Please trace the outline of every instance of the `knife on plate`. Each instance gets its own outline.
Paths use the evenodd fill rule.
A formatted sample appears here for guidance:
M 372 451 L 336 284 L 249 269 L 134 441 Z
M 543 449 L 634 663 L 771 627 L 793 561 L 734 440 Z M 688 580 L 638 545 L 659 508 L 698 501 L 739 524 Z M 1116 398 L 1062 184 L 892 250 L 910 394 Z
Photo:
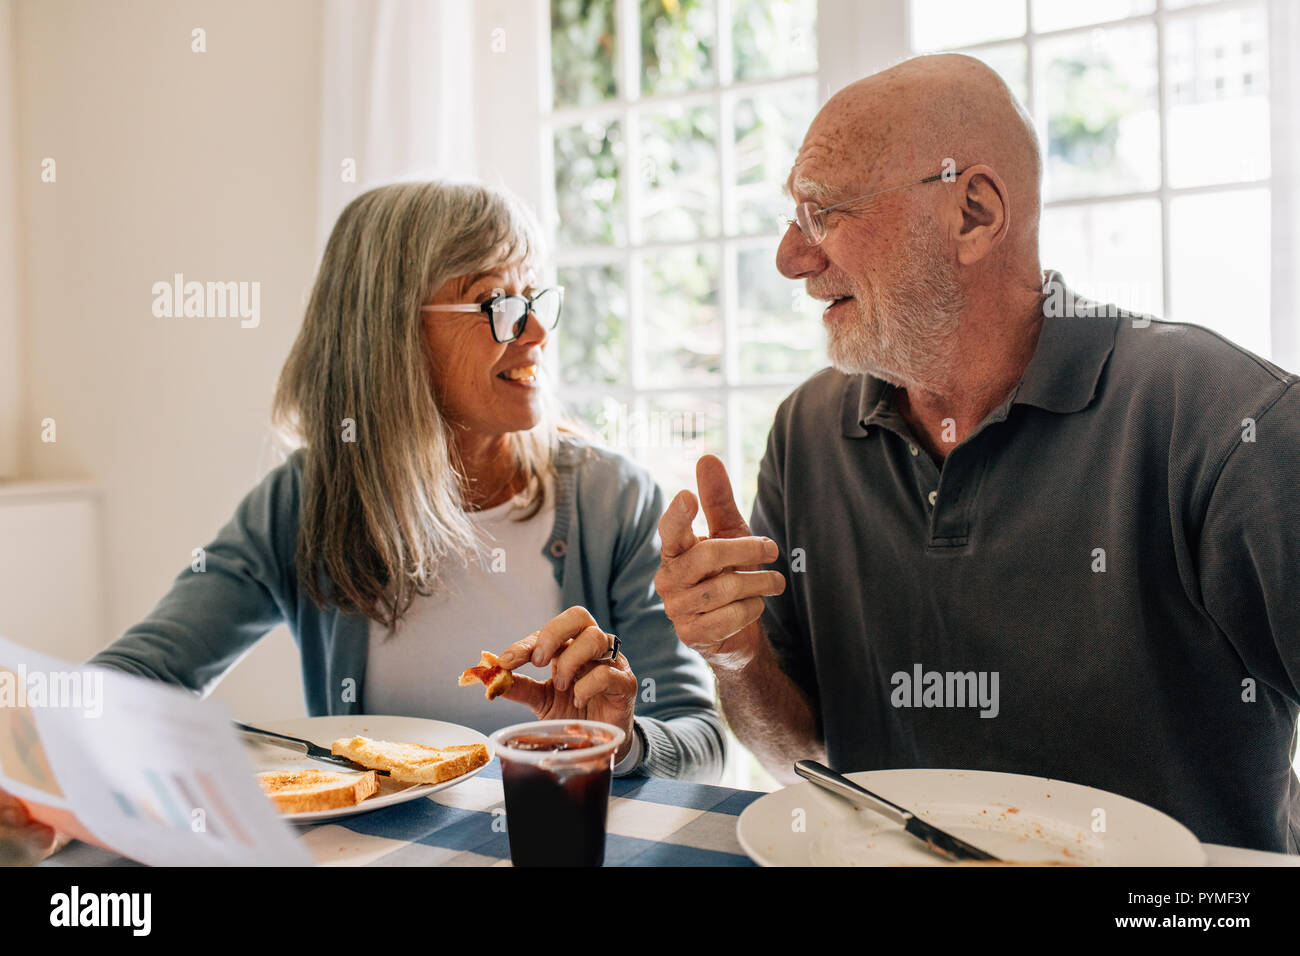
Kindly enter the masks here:
M 904 827 L 906 831 L 926 844 L 930 850 L 949 860 L 969 860 L 1001 862 L 998 858 L 924 821 L 911 812 L 869 791 L 840 774 L 816 761 L 800 760 L 794 763 L 794 772 L 816 785 L 846 800 L 856 808 L 865 808 L 880 814 Z
M 342 756 L 335 755 L 329 750 L 307 740 L 257 728 L 235 721 L 235 725 L 246 739 L 255 740 L 302 754 L 310 759 L 333 764 L 350 769 L 364 771 L 371 769 Z M 388 770 L 375 770 L 380 775 L 389 776 Z

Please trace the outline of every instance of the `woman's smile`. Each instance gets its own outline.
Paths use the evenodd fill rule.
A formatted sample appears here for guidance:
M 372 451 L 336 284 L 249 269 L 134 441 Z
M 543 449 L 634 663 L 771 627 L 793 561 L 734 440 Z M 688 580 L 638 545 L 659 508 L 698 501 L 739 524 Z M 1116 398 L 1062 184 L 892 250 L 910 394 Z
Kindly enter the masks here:
M 540 363 L 530 363 L 528 364 L 520 365 L 499 373 L 496 377 L 507 385 L 518 388 L 533 389 L 539 389 Z

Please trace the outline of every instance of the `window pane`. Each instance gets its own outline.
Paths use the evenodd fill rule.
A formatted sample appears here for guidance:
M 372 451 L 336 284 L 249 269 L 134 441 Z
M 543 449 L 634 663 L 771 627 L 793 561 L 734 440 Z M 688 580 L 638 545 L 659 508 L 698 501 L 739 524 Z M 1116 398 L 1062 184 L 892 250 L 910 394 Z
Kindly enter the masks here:
M 642 88 L 645 95 L 661 95 L 714 86 L 713 66 L 716 31 L 716 13 L 714 0 L 640 0 Z
M 696 397 L 671 394 L 665 397 L 641 398 L 631 404 L 610 395 L 580 395 L 565 402 L 566 409 L 591 429 L 601 444 L 630 456 L 650 460 L 662 452 L 681 452 L 680 457 L 703 454 L 713 435 L 713 445 L 719 444 L 722 431 L 720 404 L 716 399 L 702 402 Z M 664 490 L 670 498 L 680 487 L 670 490 L 665 486 Z M 693 489 L 694 458 L 690 462 Z
M 561 392 L 561 403 L 569 419 L 590 430 L 591 434 L 599 443 L 616 450 L 623 450 L 624 446 L 617 443 L 626 431 L 628 417 L 623 411 L 625 404 L 612 396 L 570 395 Z
M 1249 8 L 1171 20 L 1166 30 L 1167 87 L 1169 100 L 1168 135 L 1171 185 L 1177 187 L 1266 178 L 1270 171 L 1267 21 L 1263 9 Z
M 1091 31 L 1041 42 L 1037 80 L 1044 91 L 1048 109 L 1047 134 L 1046 193 L 1049 199 L 1154 189 L 1160 184 L 1159 133 L 1154 27 L 1147 25 Z
M 785 230 L 785 219 L 793 214 L 793 203 L 783 193 L 782 186 L 794 161 L 799 146 L 816 110 L 815 83 L 792 90 L 737 99 L 734 110 L 737 228 L 740 234 L 773 233 Z
M 977 7 L 968 0 L 911 0 L 911 35 L 913 48 L 918 51 L 925 51 L 971 44 L 1023 35 L 1026 29 L 1024 0 L 981 0 Z
M 555 130 L 554 154 L 559 246 L 626 243 L 626 224 L 623 209 L 619 164 L 623 154 L 622 128 L 619 121 L 587 120 L 580 124 Z
M 551 49 L 554 102 L 556 106 L 586 105 L 616 96 L 614 56 L 615 45 L 615 0 L 551 0 Z
M 740 81 L 765 79 L 816 71 L 818 66 L 816 48 L 817 0 L 732 0 L 733 67 L 734 79 Z
M 1028 108 L 1027 63 L 1027 51 L 1023 42 L 965 51 L 959 51 L 983 61 L 1001 76 L 1018 100 Z
M 739 377 L 744 384 L 769 380 L 801 380 L 828 364 L 825 328 L 821 320 L 821 304 L 806 296 L 803 283 L 791 282 L 778 272 L 774 263 L 776 248 L 774 244 L 741 249 L 736 253 L 738 298 L 737 327 L 739 338 Z
M 677 107 L 642 116 L 642 135 L 641 172 L 646 188 L 641 201 L 643 239 L 648 242 L 686 240 L 717 234 L 720 228 L 720 191 L 718 185 L 717 147 L 718 126 L 716 110 L 710 105 L 690 108 Z
M 560 323 L 555 332 L 560 363 L 560 378 L 563 383 L 581 387 L 593 384 L 627 382 L 624 320 L 628 313 L 625 271 L 618 265 L 561 268 L 558 272 L 558 280 L 566 289 Z
M 1097 23 L 1152 12 L 1155 6 L 1154 0 L 1090 0 L 1086 3 L 1066 2 L 1059 0 L 1033 0 L 1033 25 L 1036 32 L 1066 28 L 1091 23 Z
M 739 474 L 732 477 L 741 514 L 748 520 L 752 514 L 753 502 L 756 494 L 757 476 L 777 407 L 792 389 L 775 389 L 741 393 L 738 404 L 740 417 L 738 425 L 740 430 L 742 459 Z
M 719 398 L 688 394 L 653 395 L 639 401 L 637 417 L 643 433 L 632 450 L 636 459 L 648 468 L 663 491 L 667 502 L 684 488 L 697 495 L 696 462 L 702 454 L 724 455 L 725 420 L 723 403 Z M 698 533 L 707 534 L 707 525 L 700 510 L 694 523 Z
M 1117 203 L 1104 203 L 1045 209 L 1040 237 L 1042 268 L 1059 270 L 1070 288 L 1101 304 L 1113 304 L 1127 310 L 1160 316 L 1164 314 L 1162 295 L 1161 225 L 1159 200 L 1146 199 Z
M 715 247 L 697 250 L 683 249 L 657 253 L 643 258 L 644 288 L 643 314 L 645 318 L 640 359 L 640 379 L 658 386 L 720 384 L 722 329 L 718 303 L 719 256 Z
M 1178 197 L 1171 200 L 1171 319 L 1212 328 L 1237 344 L 1265 358 L 1271 358 L 1270 309 L 1270 208 L 1267 188 Z

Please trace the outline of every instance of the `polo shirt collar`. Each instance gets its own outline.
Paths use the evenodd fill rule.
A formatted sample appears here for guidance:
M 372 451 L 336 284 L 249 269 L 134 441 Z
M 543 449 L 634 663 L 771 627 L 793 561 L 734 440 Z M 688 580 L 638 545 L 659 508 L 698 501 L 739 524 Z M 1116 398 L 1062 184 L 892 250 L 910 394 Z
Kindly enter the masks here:
M 1044 276 L 1044 319 L 1035 352 L 1009 404 L 1030 404 L 1057 413 L 1072 413 L 1086 408 L 1095 396 L 1100 378 L 1114 345 L 1118 319 L 1088 314 L 1096 305 L 1069 290 L 1059 272 L 1050 269 Z M 868 374 L 848 377 L 843 398 L 842 430 L 845 437 L 864 437 L 871 425 L 896 424 L 901 418 L 894 405 L 895 386 Z
M 1052 412 L 1069 413 L 1080 411 L 1088 406 L 1096 395 L 1099 381 L 1113 348 L 1120 319 L 1096 314 L 1097 304 L 1083 298 L 1067 288 L 1061 273 L 1051 270 L 1046 273 L 1043 290 L 1046 295 L 1043 305 L 1044 321 L 1035 353 L 1021 380 L 1013 403 L 1032 404 Z

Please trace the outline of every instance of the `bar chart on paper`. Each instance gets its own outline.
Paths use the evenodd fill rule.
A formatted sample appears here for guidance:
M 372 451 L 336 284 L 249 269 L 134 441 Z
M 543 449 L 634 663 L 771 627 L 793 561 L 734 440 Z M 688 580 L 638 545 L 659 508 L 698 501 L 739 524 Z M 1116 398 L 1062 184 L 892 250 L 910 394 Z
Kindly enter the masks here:
M 217 839 L 229 839 L 251 849 L 253 841 L 209 774 L 198 770 L 188 777 L 180 773 L 167 772 L 151 767 L 142 767 L 140 771 L 140 785 L 125 793 L 117 789 L 110 791 L 111 796 L 125 817 L 194 832 L 207 832 Z

